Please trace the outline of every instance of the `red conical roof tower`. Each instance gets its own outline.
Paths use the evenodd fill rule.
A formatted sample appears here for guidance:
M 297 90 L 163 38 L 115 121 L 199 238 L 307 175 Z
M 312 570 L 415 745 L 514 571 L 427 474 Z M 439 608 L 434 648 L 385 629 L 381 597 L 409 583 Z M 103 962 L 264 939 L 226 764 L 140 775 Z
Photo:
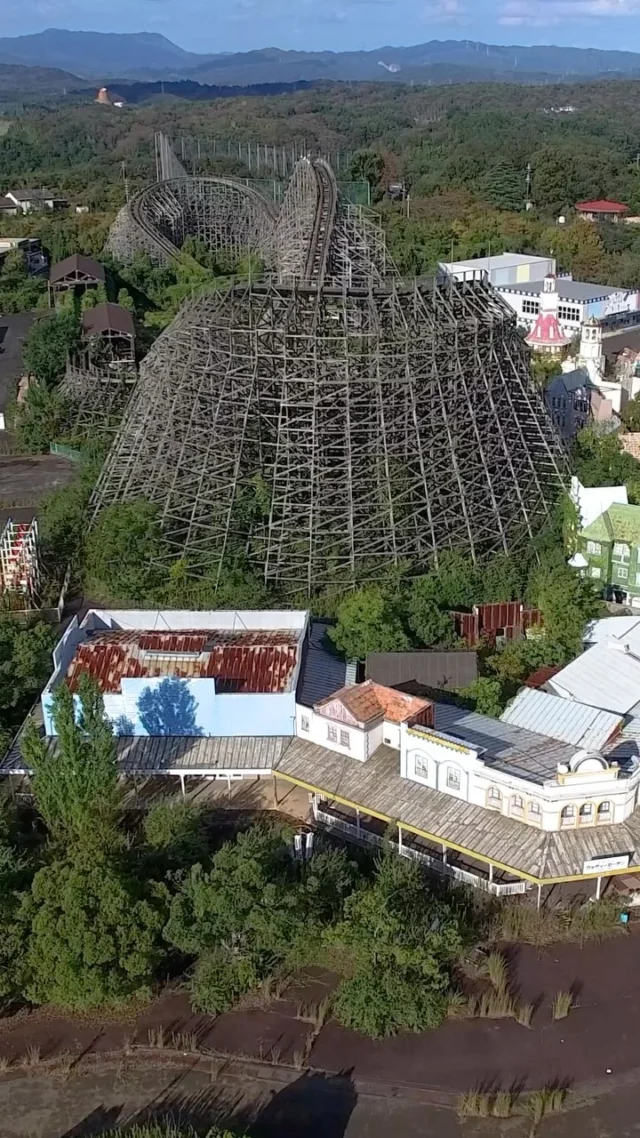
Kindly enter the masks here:
M 558 305 L 559 301 L 555 275 L 550 274 L 544 278 L 543 292 L 541 293 L 539 314 L 533 329 L 526 338 L 526 343 L 535 350 L 550 353 L 556 353 L 571 342 L 571 337 L 564 334 L 561 330 L 558 319 Z

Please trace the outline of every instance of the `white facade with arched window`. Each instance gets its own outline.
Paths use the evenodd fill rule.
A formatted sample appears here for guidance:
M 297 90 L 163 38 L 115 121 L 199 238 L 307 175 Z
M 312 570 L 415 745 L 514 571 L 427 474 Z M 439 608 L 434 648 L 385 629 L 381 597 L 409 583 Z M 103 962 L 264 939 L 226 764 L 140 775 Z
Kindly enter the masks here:
M 403 777 L 537 828 L 550 831 L 593 828 L 624 821 L 635 809 L 640 775 L 640 769 L 630 777 L 621 777 L 618 765 L 602 754 L 580 750 L 562 755 L 565 761 L 550 769 L 547 777 L 527 778 L 497 762 L 487 750 L 470 745 L 458 737 L 429 728 L 403 725 L 401 729 L 401 772 Z M 550 750 L 555 741 L 549 740 Z

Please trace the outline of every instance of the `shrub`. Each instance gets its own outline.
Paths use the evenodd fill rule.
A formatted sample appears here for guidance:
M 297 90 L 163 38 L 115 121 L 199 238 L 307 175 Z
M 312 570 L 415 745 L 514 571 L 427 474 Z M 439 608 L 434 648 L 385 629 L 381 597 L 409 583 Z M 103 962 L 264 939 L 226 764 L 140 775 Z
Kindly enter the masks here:
M 335 1017 L 342 1025 L 362 1034 L 377 1038 L 391 1035 L 403 1030 L 418 1032 L 437 1028 L 447 1016 L 447 996 L 430 985 L 427 979 L 416 970 L 404 970 L 372 966 L 362 968 L 353 976 L 343 981 L 338 990 L 334 1010 Z
M 194 1010 L 212 1015 L 218 1015 L 230 1009 L 241 997 L 258 983 L 261 975 L 259 965 L 252 957 L 236 955 L 223 948 L 218 948 L 200 957 L 196 964 L 190 986 L 191 1002 Z

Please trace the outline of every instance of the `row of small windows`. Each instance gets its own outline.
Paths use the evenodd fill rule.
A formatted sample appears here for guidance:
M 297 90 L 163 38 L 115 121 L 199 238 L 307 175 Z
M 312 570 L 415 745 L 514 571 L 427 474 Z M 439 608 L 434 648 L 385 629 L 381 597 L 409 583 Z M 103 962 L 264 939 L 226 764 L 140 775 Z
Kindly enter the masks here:
M 333 724 L 327 724 L 327 742 L 338 743 L 341 747 L 350 748 L 350 735 L 349 731 L 343 729 L 339 729 Z M 300 719 L 300 727 L 302 732 L 308 733 L 310 730 L 310 720 L 308 716 L 302 715 Z
M 580 806 L 577 815 L 578 823 L 582 825 L 592 823 L 595 815 L 598 822 L 612 821 L 612 806 L 610 801 L 604 801 L 599 804 L 594 814 L 594 805 L 589 803 Z M 509 800 L 509 812 L 512 816 L 525 817 L 525 803 L 523 797 L 519 795 L 512 795 Z M 561 810 L 561 827 L 575 826 L 576 822 L 576 806 L 568 805 Z M 501 810 L 503 799 L 501 791 L 495 787 L 490 787 L 487 792 L 487 805 L 491 808 Z M 536 802 L 529 802 L 526 806 L 527 816 L 530 821 L 540 823 L 542 814 L 540 805 Z
M 530 315 L 538 315 L 539 313 L 540 305 L 538 301 L 524 300 L 522 304 L 522 310 L 523 314 Z
M 580 310 L 577 308 L 563 305 L 559 305 L 558 310 L 558 316 L 560 320 L 563 320 L 575 322 L 580 322 Z
M 594 804 L 587 803 L 580 806 L 577 812 L 577 818 L 578 824 L 589 824 L 593 822 L 595 816 L 598 822 L 607 822 L 612 820 L 612 809 L 611 802 L 607 801 L 603 801 L 598 806 L 594 813 Z M 576 821 L 576 807 L 573 805 L 567 805 L 561 811 L 561 827 L 575 826 Z
M 630 556 L 630 546 L 624 543 L 614 543 L 613 548 L 613 558 L 617 560 L 624 561 L 629 560 Z M 600 555 L 602 551 L 602 545 L 598 542 L 589 540 L 587 543 L 587 553 L 595 555 Z

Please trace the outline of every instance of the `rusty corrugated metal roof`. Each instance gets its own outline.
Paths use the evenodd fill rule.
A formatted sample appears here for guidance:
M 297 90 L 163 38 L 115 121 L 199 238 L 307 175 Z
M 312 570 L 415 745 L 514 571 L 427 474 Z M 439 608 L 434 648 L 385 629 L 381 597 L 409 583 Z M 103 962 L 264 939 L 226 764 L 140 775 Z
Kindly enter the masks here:
M 298 639 L 296 634 L 286 631 L 278 632 L 201 630 L 184 632 L 119 631 L 98 633 L 79 646 L 67 672 L 67 681 L 72 690 L 76 689 L 79 676 L 85 671 L 97 680 L 103 693 L 120 691 L 122 678 L 174 676 L 185 678 L 215 678 L 217 692 L 276 693 L 290 690 L 298 653 Z

